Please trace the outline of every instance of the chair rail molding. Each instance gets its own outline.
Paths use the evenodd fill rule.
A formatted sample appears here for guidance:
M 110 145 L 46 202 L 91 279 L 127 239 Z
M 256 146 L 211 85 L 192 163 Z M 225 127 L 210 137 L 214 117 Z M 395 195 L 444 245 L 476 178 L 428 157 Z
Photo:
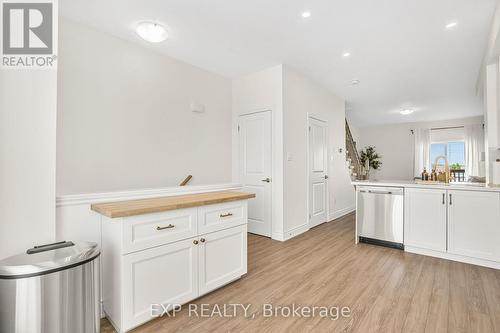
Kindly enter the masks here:
M 214 184 L 190 186 L 177 186 L 161 188 L 155 188 L 134 190 L 110 192 L 66 195 L 57 196 L 56 201 L 56 207 L 76 205 L 99 203 L 110 201 L 133 200 L 138 199 L 189 194 L 194 194 L 208 192 L 212 192 L 232 190 L 240 190 L 243 185 L 236 183 L 226 183 L 222 184 Z

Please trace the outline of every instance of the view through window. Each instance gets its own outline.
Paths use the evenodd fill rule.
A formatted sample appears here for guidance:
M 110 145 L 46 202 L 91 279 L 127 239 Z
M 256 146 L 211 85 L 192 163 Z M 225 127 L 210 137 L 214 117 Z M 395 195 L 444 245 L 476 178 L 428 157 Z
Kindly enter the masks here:
M 456 170 L 465 170 L 465 145 L 464 141 L 452 141 L 448 142 L 432 143 L 430 151 L 430 160 L 433 167 L 436 158 L 442 155 L 448 158 L 449 165 L 451 169 Z M 438 171 L 444 171 L 444 160 L 440 160 L 437 167 Z

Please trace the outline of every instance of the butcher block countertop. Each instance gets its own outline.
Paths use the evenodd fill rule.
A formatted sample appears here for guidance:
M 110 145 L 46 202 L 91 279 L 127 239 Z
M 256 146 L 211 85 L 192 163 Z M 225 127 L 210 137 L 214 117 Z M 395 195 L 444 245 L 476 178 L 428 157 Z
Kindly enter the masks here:
M 166 197 L 142 199 L 115 202 L 92 204 L 90 208 L 94 211 L 111 218 L 127 217 L 132 216 L 166 211 L 220 203 L 234 201 L 250 199 L 255 197 L 254 193 L 239 192 L 233 191 L 224 191 L 222 192 L 214 192 Z

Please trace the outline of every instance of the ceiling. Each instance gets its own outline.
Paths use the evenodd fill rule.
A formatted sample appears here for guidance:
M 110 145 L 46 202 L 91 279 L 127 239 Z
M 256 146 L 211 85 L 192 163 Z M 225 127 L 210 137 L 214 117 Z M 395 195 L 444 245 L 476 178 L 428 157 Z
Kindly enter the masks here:
M 158 50 L 167 55 L 228 77 L 236 77 L 282 63 L 292 66 L 346 100 L 348 117 L 355 126 L 366 126 L 387 123 L 450 119 L 481 115 L 481 98 L 477 97 L 475 87 L 497 1 L 493 0 L 253 0 L 105 0 L 73 0 L 59 2 L 61 15 L 112 34 Z M 168 29 L 170 38 L 161 44 L 148 44 L 138 38 L 134 31 L 137 22 L 151 19 L 163 23 Z M 402 108 L 411 108 L 416 111 L 407 117 L 398 113 Z M 459 24 L 448 30 L 444 27 L 453 20 Z M 305 20 L 300 14 L 310 10 L 311 16 Z M 360 81 L 358 85 L 350 84 L 355 79 Z M 344 52 L 350 52 L 350 57 L 343 57 Z

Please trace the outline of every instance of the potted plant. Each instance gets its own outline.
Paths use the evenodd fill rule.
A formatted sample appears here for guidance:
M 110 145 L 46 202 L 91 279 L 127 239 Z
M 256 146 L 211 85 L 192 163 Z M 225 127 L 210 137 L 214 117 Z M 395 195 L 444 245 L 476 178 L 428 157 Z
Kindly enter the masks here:
M 364 167 L 364 169 L 366 176 L 366 180 L 367 178 L 368 180 L 369 176 L 370 169 L 377 170 L 381 169 L 382 162 L 380 161 L 381 157 L 375 150 L 375 146 L 366 146 L 363 151 L 362 149 L 360 152 L 360 158 L 361 162 Z

